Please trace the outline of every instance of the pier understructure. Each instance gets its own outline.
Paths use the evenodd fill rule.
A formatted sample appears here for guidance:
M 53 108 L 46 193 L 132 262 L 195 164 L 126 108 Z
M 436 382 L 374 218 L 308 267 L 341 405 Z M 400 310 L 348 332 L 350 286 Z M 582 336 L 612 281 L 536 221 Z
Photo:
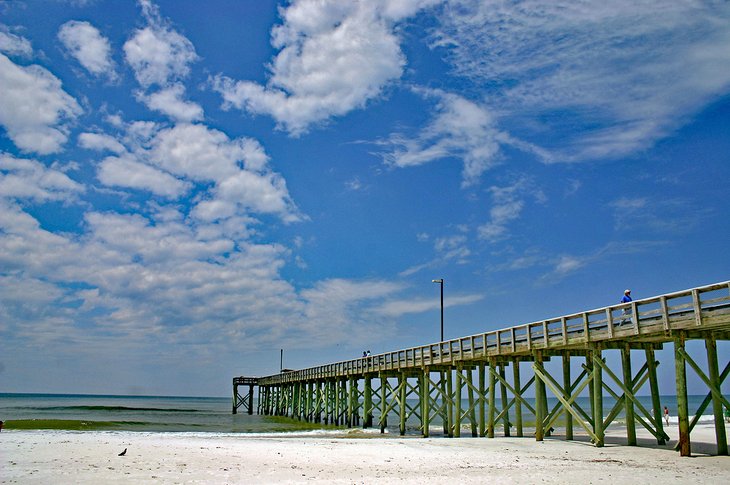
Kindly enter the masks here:
M 465 431 L 476 437 L 523 436 L 527 430 L 540 442 L 560 423 L 567 440 L 573 440 L 574 430 L 582 429 L 596 447 L 604 446 L 605 430 L 621 416 L 629 445 L 637 445 L 636 426 L 644 427 L 661 445 L 670 440 L 664 430 L 663 411 L 657 376 L 657 352 L 666 344 L 673 345 L 673 363 L 675 379 L 679 438 L 676 448 L 682 456 L 691 456 L 690 433 L 709 406 L 714 417 L 717 455 L 729 454 L 723 414 L 730 412 L 730 402 L 721 389 L 730 371 L 730 361 L 721 368 L 717 350 L 717 341 L 730 340 L 730 281 L 545 320 L 412 348 L 256 378 L 234 377 L 233 413 L 241 406 L 253 413 L 254 387 L 259 387 L 257 413 L 339 425 L 387 428 L 389 418 L 399 425 L 400 434 L 406 433 L 406 422 L 416 423 L 421 434 L 428 438 L 434 422 L 449 437 L 460 437 Z M 687 373 L 694 372 L 708 392 L 693 417 L 688 411 Z M 703 340 L 705 359 L 692 358 L 686 349 L 688 341 Z M 644 405 L 637 395 L 651 395 L 651 407 Z M 248 387 L 248 392 L 240 395 L 240 387 Z M 555 404 L 549 408 L 549 396 Z

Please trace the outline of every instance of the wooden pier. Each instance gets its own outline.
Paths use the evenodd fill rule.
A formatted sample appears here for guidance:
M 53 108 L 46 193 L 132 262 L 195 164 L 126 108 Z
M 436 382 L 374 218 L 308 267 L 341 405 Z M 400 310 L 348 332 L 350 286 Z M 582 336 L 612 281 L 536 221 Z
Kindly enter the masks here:
M 691 456 L 690 433 L 709 405 L 714 415 L 717 455 L 729 454 L 722 409 L 730 410 L 730 400 L 722 394 L 722 385 L 730 371 L 730 361 L 720 370 L 716 342 L 730 339 L 730 281 L 729 281 L 432 344 L 257 378 L 234 377 L 233 413 L 242 406 L 253 413 L 254 387 L 259 387 L 258 414 L 287 416 L 306 421 L 365 427 L 379 426 L 383 433 L 389 418 L 397 420 L 401 434 L 405 433 L 407 420 L 416 421 L 423 437 L 429 436 L 432 421 L 441 421 L 444 435 L 457 438 L 465 428 L 474 436 L 493 437 L 500 427 L 504 435 L 524 436 L 526 416 L 534 416 L 534 436 L 539 442 L 549 435 L 560 418 L 566 439 L 572 440 L 575 426 L 582 428 L 597 448 L 604 445 L 605 431 L 623 411 L 628 445 L 637 445 L 636 426 L 643 426 L 662 445 L 669 439 L 664 430 L 655 352 L 668 343 L 673 343 L 679 437 L 677 448 L 682 456 Z M 689 415 L 687 395 L 687 367 L 707 386 L 707 395 L 694 416 Z M 685 349 L 689 340 L 704 340 L 706 352 L 706 368 L 693 359 Z M 559 362 L 560 374 L 554 377 L 544 364 L 554 358 Z M 651 395 L 652 406 L 648 409 L 636 396 L 642 391 Z M 618 369 L 612 369 L 605 358 L 614 351 L 617 355 Z M 587 392 L 589 405 L 579 405 L 578 396 Z M 613 398 L 611 410 L 604 407 L 606 394 Z M 548 395 L 558 400 L 551 410 L 548 406 Z M 248 394 L 240 395 L 238 386 L 248 386 Z M 532 375 L 522 375 L 528 364 Z M 528 389 L 535 398 L 525 398 Z M 573 367 L 581 370 L 575 377 Z

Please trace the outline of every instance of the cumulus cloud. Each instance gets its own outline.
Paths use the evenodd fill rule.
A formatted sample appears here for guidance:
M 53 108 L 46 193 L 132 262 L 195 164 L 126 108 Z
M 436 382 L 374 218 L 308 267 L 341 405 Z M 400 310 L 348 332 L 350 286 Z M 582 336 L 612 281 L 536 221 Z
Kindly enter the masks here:
M 97 76 L 104 76 L 114 79 L 116 75 L 111 57 L 111 48 L 108 40 L 93 26 L 89 22 L 72 20 L 62 25 L 58 33 L 58 38 L 73 57 L 90 73 Z
M 186 77 L 189 72 L 189 64 L 198 59 L 193 45 L 189 40 L 168 26 L 164 20 L 160 18 L 157 7 L 147 1 L 140 1 L 148 25 L 143 28 L 137 29 L 129 40 L 123 46 L 126 61 L 132 68 L 139 83 L 146 88 L 154 85 L 165 87 L 170 83 Z
M 104 185 L 144 190 L 154 194 L 173 199 L 181 196 L 189 189 L 191 185 L 149 165 L 137 161 L 129 154 L 116 157 L 106 157 L 99 165 L 97 172 L 98 178 Z
M 618 157 L 646 148 L 685 122 L 691 115 L 728 90 L 730 83 L 730 4 L 719 2 L 699 4 L 683 2 L 632 1 L 544 2 L 532 1 L 509 4 L 471 0 L 455 0 L 448 3 L 441 16 L 435 44 L 441 47 L 457 73 L 480 86 L 489 85 L 495 92 L 489 102 L 506 115 L 521 137 L 541 137 L 549 130 L 552 139 L 543 146 L 553 152 L 545 161 L 564 161 Z
M 4 55 L 0 54 L 0 90 L 3 94 L 0 98 L 0 122 L 15 145 L 23 151 L 44 154 L 56 153 L 66 141 L 68 129 L 67 123 L 77 117 L 82 111 L 76 100 L 62 89 L 60 80 L 47 70 L 37 65 L 24 67 L 14 63 Z
M 278 217 L 286 223 L 299 221 L 304 218 L 289 195 L 284 178 L 269 167 L 269 158 L 264 149 L 256 140 L 248 138 L 230 138 L 224 133 L 201 124 L 182 123 L 166 128 L 147 123 L 121 124 L 127 134 L 120 140 L 109 135 L 97 133 L 84 133 L 79 136 L 80 147 L 98 150 L 109 150 L 118 154 L 103 159 L 97 166 L 97 178 L 105 185 L 117 188 L 146 191 L 171 200 L 178 199 L 196 187 L 198 196 L 192 200 L 191 214 L 202 223 L 219 223 L 219 229 L 234 228 L 253 221 L 252 215 L 270 214 Z M 241 232 L 240 226 L 235 232 Z
M 179 122 L 187 122 L 198 121 L 203 118 L 203 110 L 201 106 L 195 103 L 183 100 L 185 89 L 182 84 L 177 83 L 169 87 L 148 95 L 140 93 L 138 97 L 143 102 L 151 109 L 162 113 Z
M 84 186 L 73 180 L 60 170 L 47 167 L 36 160 L 17 158 L 9 154 L 0 152 L 0 197 L 7 198 L 31 200 L 38 203 L 53 201 L 70 201 L 85 190 Z
M 96 133 L 86 132 L 79 135 L 78 140 L 79 145 L 83 148 L 100 151 L 107 150 L 119 154 L 123 153 L 126 149 L 120 142 L 113 137 L 102 133 Z
M 335 0 L 298 0 L 281 11 L 283 22 L 272 30 L 272 45 L 279 51 L 271 66 L 271 73 L 266 87 L 250 81 L 237 81 L 222 75 L 212 78 L 212 86 L 224 98 L 224 107 L 234 107 L 255 114 L 267 114 L 276 119 L 280 126 L 296 135 L 306 131 L 311 124 L 324 121 L 333 116 L 340 116 L 365 105 L 366 101 L 378 97 L 386 84 L 400 77 L 406 62 L 393 29 L 395 24 L 434 2 L 430 0 L 406 0 L 394 2 L 379 0 L 368 2 L 342 2 Z

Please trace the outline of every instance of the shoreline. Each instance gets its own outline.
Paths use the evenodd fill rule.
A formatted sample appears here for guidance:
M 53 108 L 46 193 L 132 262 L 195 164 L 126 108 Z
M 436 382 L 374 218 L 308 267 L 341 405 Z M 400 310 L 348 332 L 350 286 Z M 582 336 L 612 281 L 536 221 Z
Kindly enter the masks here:
M 452 480 L 474 484 L 496 479 L 503 483 L 603 483 L 610 481 L 629 483 L 722 483 L 730 474 L 730 457 L 701 454 L 715 451 L 714 425 L 698 425 L 692 432 L 693 457 L 681 457 L 672 449 L 674 441 L 660 447 L 647 431 L 637 432 L 639 446 L 626 446 L 625 430 L 617 429 L 606 433 L 606 447 L 596 448 L 582 435 L 576 434 L 576 441 L 565 441 L 558 435 L 537 443 L 533 437 L 458 438 L 385 435 L 366 433 L 331 435 L 285 435 L 249 436 L 242 434 L 221 435 L 201 433 L 110 431 L 13 430 L 0 432 L 0 479 L 5 483 L 304 483 L 315 480 L 327 483 L 437 483 Z M 126 455 L 117 456 L 125 448 Z

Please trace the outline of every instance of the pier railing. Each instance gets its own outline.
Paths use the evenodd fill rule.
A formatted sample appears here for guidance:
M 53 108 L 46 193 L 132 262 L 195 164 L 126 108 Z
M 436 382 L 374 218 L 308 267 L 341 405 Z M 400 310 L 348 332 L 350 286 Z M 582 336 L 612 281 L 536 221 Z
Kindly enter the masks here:
M 529 354 L 534 350 L 565 350 L 585 347 L 587 343 L 619 341 L 648 342 L 667 342 L 672 340 L 671 332 L 675 330 L 710 330 L 716 327 L 727 327 L 730 316 L 730 281 L 718 283 L 581 312 L 435 343 L 307 368 L 259 378 L 259 384 L 268 385 L 314 379 L 349 376 L 386 371 L 399 371 L 430 365 L 450 365 L 458 362 L 477 361 L 496 356 L 516 356 Z

